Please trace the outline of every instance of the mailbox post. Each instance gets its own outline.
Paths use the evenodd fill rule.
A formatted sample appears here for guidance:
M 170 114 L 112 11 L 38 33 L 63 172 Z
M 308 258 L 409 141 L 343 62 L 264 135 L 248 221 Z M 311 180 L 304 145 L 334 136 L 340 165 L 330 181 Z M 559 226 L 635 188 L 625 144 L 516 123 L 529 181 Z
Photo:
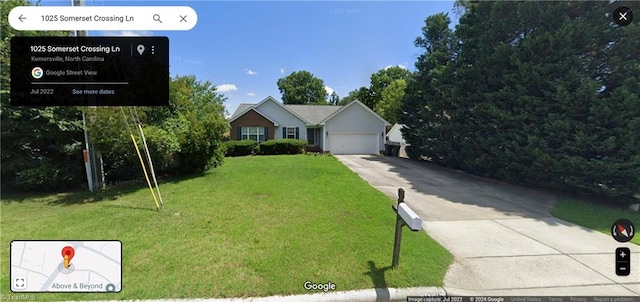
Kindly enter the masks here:
M 419 231 L 421 228 L 422 222 L 420 218 L 404 203 L 404 189 L 400 188 L 398 190 L 398 201 L 397 206 L 392 206 L 392 208 L 396 214 L 396 223 L 394 245 L 392 264 L 392 267 L 396 268 L 398 266 L 401 242 L 402 232 L 402 227 L 405 225 L 409 227 L 412 231 Z

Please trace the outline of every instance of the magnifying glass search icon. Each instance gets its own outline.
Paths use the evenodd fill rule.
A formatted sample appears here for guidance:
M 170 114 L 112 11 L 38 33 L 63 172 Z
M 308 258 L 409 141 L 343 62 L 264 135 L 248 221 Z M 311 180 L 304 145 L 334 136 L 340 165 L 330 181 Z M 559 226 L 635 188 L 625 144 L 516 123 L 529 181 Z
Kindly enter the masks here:
M 162 21 L 160 19 L 160 15 L 158 14 L 154 14 L 153 16 L 153 20 L 162 23 Z

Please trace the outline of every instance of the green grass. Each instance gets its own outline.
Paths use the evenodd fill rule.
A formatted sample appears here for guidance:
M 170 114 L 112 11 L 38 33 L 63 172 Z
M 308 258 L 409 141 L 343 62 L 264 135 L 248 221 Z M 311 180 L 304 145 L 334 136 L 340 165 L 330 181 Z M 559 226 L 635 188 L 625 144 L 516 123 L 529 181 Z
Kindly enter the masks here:
M 123 289 L 121 293 L 103 294 L 51 293 L 35 295 L 38 300 L 240 297 L 309 293 L 302 287 L 305 281 L 335 283 L 338 290 L 347 290 L 384 287 L 441 286 L 444 275 L 453 257 L 424 232 L 404 231 L 399 268 L 390 269 L 392 255 L 395 218 L 390 206 L 394 201 L 370 186 L 333 157 L 297 155 L 227 158 L 223 166 L 199 177 L 172 179 L 160 185 L 166 208 L 157 213 L 149 191 L 144 185 L 115 188 L 96 194 L 85 192 L 29 196 L 4 194 L 1 206 L 1 291 L 9 294 L 9 242 L 15 239 L 52 239 L 59 240 L 116 239 L 122 241 Z M 110 199 L 114 195 L 121 195 L 115 200 Z
M 617 219 L 624 218 L 630 220 L 636 227 L 640 226 L 640 212 L 636 212 L 628 210 L 617 208 L 594 202 L 582 200 L 577 198 L 561 197 L 557 202 L 551 213 L 555 217 L 586 227 L 610 235 L 612 225 Z M 636 235 L 630 242 L 640 245 L 640 236 Z

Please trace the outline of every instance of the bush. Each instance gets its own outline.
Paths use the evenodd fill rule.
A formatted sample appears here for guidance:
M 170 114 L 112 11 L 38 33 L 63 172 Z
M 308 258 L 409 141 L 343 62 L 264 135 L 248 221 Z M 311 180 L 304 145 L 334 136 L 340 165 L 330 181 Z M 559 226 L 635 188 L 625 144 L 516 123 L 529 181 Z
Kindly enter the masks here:
M 276 153 L 276 146 L 277 140 L 269 140 L 265 142 L 263 142 L 261 143 L 259 149 L 260 147 L 260 154 L 267 155 L 275 155 Z
M 226 142 L 225 143 L 227 151 L 226 152 L 226 156 L 244 156 L 253 154 L 257 154 L 259 151 L 259 146 L 257 142 L 250 140 L 242 140 L 240 141 L 234 140 Z
M 277 139 L 267 141 L 260 144 L 260 154 L 266 155 L 283 154 L 302 154 L 304 150 L 304 147 L 309 143 L 305 140 L 291 139 Z
M 86 180 L 81 167 L 83 167 L 81 159 L 78 158 L 72 162 L 60 163 L 53 162 L 48 159 L 38 161 L 37 165 L 33 167 L 23 169 L 14 175 L 8 182 L 8 186 L 19 190 L 38 191 L 52 191 L 72 188 L 77 187 Z

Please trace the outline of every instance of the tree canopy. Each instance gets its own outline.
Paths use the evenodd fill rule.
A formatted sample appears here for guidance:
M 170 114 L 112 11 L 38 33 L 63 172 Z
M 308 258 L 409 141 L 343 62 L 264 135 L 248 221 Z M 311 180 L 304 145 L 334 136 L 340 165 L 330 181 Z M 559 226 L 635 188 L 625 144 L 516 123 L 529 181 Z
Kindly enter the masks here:
M 140 122 L 144 125 L 144 131 L 157 172 L 175 174 L 204 172 L 210 168 L 221 165 L 224 155 L 222 136 L 229 128 L 224 117 L 224 96 L 219 94 L 211 83 L 198 81 L 194 76 L 177 76 L 170 79 L 170 93 L 168 106 L 136 108 Z M 129 114 L 128 108 L 122 109 L 118 107 L 101 107 L 92 112 L 93 120 L 89 128 L 95 145 L 103 154 L 105 165 L 105 172 L 110 180 L 129 179 L 141 176 L 142 171 L 127 128 L 137 134 Z
M 37 31 L 17 31 L 8 24 L 8 12 L 16 6 L 26 6 L 31 5 L 28 1 L 20 0 L 8 0 L 0 3 L 0 29 L 0 85 L 1 145 L 1 173 L 4 186 L 9 186 L 29 190 L 39 190 L 62 189 L 80 185 L 85 179 L 82 151 L 83 142 L 81 111 L 74 107 L 16 107 L 10 105 L 10 41 L 13 36 L 63 36 L 68 33 L 57 31 L 41 32 Z
M 83 158 L 84 142 L 82 120 L 82 111 L 86 111 L 89 135 L 95 146 L 102 153 L 108 181 L 126 180 L 141 176 L 142 170 L 119 107 L 80 108 L 73 106 L 29 107 L 10 106 L 10 77 L 10 39 L 14 36 L 66 36 L 67 32 L 56 32 L 16 31 L 8 25 L 8 12 L 15 6 L 30 5 L 28 1 L 10 0 L 1 2 L 0 30 L 0 68 L 1 134 L 1 173 L 3 186 L 26 190 L 54 190 L 77 188 L 87 181 Z M 198 81 L 194 76 L 178 76 L 170 80 L 169 106 L 159 107 L 141 107 L 135 108 L 142 123 L 157 173 L 188 173 L 201 172 L 221 164 L 224 156 L 222 137 L 228 126 L 224 116 L 224 98 L 211 83 Z
M 364 86 L 352 91 L 337 104 L 343 105 L 353 101 L 358 100 L 373 110 L 392 124 L 397 122 L 400 111 L 401 99 L 402 101 L 408 81 L 411 77 L 411 72 L 399 66 L 392 66 L 382 69 L 371 75 L 369 88 Z
M 294 72 L 287 76 L 278 80 L 277 85 L 282 95 L 283 103 L 286 104 L 327 104 L 327 98 L 328 94 L 325 88 L 324 81 L 316 77 L 308 71 L 303 70 Z
M 406 94 L 402 100 L 400 122 L 405 124 L 404 134 L 410 146 L 406 151 L 413 158 L 425 157 L 443 165 L 514 182 L 569 191 L 619 196 L 637 193 L 640 186 L 640 89 L 640 58 L 635 55 L 640 45 L 640 28 L 636 23 L 623 27 L 610 22 L 610 15 L 621 2 L 474 2 L 459 1 L 456 5 L 463 11 L 454 32 L 447 14 L 430 15 L 414 45 L 425 50 L 415 64 L 417 71 L 408 82 Z

